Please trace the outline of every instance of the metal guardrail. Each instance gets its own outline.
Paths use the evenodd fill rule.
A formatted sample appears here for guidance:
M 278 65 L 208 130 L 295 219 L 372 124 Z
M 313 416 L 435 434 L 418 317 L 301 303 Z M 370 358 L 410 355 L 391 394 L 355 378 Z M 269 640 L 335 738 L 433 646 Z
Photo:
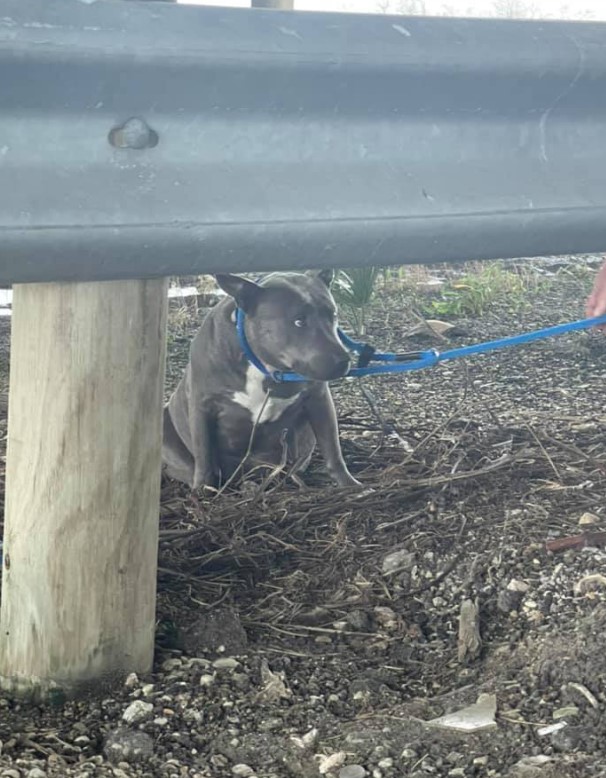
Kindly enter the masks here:
M 606 24 L 440 19 L 241 10 L 158 3 L 70 0 L 0 0 L 0 282 L 126 278 L 201 272 L 420 262 L 606 250 L 606 100 Z

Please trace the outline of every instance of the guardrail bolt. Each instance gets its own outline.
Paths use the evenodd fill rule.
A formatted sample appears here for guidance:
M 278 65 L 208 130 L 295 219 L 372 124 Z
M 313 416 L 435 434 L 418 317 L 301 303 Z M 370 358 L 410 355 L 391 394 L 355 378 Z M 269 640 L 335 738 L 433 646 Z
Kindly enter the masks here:
M 129 148 L 136 149 L 153 148 L 158 144 L 159 138 L 158 134 L 148 126 L 146 122 L 140 118 L 134 117 L 129 119 L 122 125 L 111 130 L 108 137 L 110 144 L 117 148 Z

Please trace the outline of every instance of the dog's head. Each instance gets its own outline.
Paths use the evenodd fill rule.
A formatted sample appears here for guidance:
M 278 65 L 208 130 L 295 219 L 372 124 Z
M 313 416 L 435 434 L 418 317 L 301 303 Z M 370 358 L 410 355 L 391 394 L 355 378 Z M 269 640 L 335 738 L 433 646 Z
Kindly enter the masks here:
M 350 365 L 349 353 L 343 346 L 337 334 L 337 309 L 330 291 L 332 271 L 312 271 L 305 273 L 277 273 L 269 275 L 259 284 L 235 275 L 227 274 L 215 275 L 219 286 L 235 300 L 236 304 L 246 315 L 246 336 L 255 354 L 268 368 L 296 372 L 312 380 L 326 381 L 342 377 L 348 372 Z

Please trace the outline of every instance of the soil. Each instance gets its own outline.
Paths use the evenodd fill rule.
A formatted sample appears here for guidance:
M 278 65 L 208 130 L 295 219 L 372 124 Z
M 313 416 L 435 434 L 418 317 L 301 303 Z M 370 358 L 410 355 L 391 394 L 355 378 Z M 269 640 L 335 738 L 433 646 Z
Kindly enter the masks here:
M 405 776 L 544 778 L 606 775 L 606 604 L 605 413 L 606 338 L 596 331 L 573 334 L 400 376 L 341 382 L 334 387 L 345 456 L 353 473 L 372 491 L 358 495 L 331 487 L 317 459 L 302 484 L 286 474 L 264 473 L 261 478 L 215 496 L 201 496 L 167 480 L 163 481 L 156 663 L 150 676 L 121 679 L 111 691 L 77 700 L 54 699 L 42 707 L 0 697 L 0 776 L 197 776 L 387 778 Z M 499 337 L 583 317 L 583 303 L 599 258 L 565 258 L 509 264 L 525 278 L 526 292 L 498 296 L 480 316 L 432 316 L 457 324 L 445 340 L 410 334 L 431 298 L 410 280 L 381 287 L 368 313 L 366 338 L 384 349 L 444 348 Z M 177 383 L 187 359 L 187 346 L 206 309 L 172 302 L 167 393 Z M 431 720 L 475 704 L 479 697 L 486 716 L 475 730 L 458 731 Z M 0 317 L 0 439 L 6 439 L 6 412 L 1 397 L 6 388 L 10 319 Z M 438 267 L 437 274 L 450 279 L 461 271 Z M 424 270 L 410 270 L 408 277 L 423 279 Z M 3 468 L 0 464 L 0 504 L 3 498 Z

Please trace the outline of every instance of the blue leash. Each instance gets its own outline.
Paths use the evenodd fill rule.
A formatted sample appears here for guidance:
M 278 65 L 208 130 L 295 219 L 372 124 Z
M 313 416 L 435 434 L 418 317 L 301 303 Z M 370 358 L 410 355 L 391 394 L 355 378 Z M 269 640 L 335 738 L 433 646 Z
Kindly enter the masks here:
M 432 367 L 442 362 L 502 349 L 574 331 L 587 329 L 600 325 L 606 325 L 606 315 L 595 317 L 553 326 L 509 337 L 439 352 L 435 349 L 408 353 L 377 352 L 368 344 L 355 341 L 338 329 L 338 336 L 345 347 L 359 356 L 358 366 L 350 369 L 345 378 L 394 373 L 402 373 Z M 245 333 L 245 315 L 241 309 L 236 309 L 236 325 L 240 345 L 249 362 L 264 374 L 278 383 L 285 382 L 300 382 L 309 380 L 304 376 L 293 372 L 269 371 L 256 356 L 251 348 Z M 369 365 L 371 361 L 383 364 Z

